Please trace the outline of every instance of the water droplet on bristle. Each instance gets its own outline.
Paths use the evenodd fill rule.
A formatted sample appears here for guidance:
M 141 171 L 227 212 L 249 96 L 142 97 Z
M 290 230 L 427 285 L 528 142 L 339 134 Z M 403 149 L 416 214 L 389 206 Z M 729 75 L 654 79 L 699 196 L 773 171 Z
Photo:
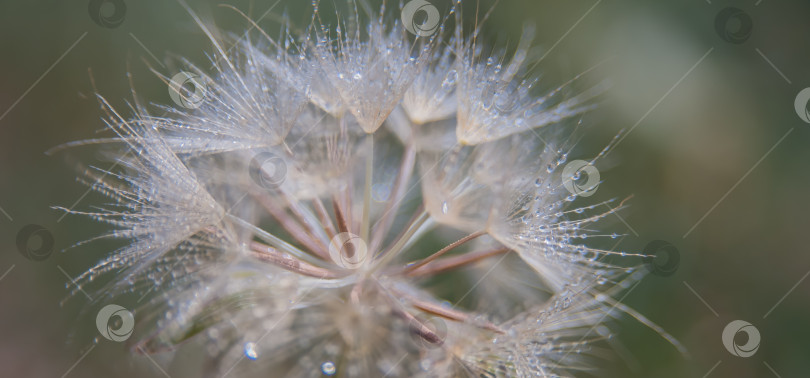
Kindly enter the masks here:
M 258 358 L 258 354 L 256 346 L 256 344 L 252 342 L 246 342 L 244 346 L 244 352 L 245 356 L 251 360 L 255 360 Z
M 445 79 L 442 84 L 442 88 L 446 90 L 448 90 L 452 89 L 455 84 L 458 77 L 458 74 L 456 70 L 453 70 L 449 71 Z
M 336 367 L 334 363 L 330 361 L 326 361 L 328 362 L 324 362 L 321 366 L 321 371 L 326 375 L 331 376 L 335 374 L 336 372 Z

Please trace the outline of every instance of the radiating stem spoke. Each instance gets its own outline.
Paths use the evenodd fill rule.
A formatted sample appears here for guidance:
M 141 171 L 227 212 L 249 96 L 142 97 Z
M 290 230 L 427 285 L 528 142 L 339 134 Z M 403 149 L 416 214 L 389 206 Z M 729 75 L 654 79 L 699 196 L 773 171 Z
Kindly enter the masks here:
M 428 327 L 425 323 L 415 317 L 406 311 L 395 307 L 394 313 L 408 322 L 410 330 L 430 343 L 439 345 L 443 343 L 443 341 L 439 335 Z
M 266 195 L 254 194 L 253 196 L 279 223 L 291 236 L 315 255 L 328 260 L 328 253 L 324 245 L 320 243 L 316 237 L 306 230 L 291 216 L 284 210 L 275 205 L 271 198 Z
M 455 256 L 448 257 L 437 260 L 429 264 L 412 271 L 407 272 L 406 274 L 412 277 L 429 276 L 444 272 L 471 264 L 493 256 L 509 252 L 510 249 L 505 247 L 494 249 L 467 253 Z
M 290 256 L 282 254 L 274 248 L 258 242 L 251 242 L 250 247 L 250 251 L 255 258 L 272 264 L 293 272 L 312 277 L 327 279 L 335 279 L 345 275 L 334 271 L 314 266 L 296 259 Z
M 363 206 L 361 226 L 360 233 L 361 231 L 361 240 L 368 242 L 370 223 L 371 191 L 373 182 L 373 167 L 374 145 L 374 133 L 367 135 L 369 153 L 366 159 L 366 167 L 364 189 Z
M 342 233 L 346 232 L 350 232 L 350 226 L 349 222 L 340 205 L 340 200 L 334 197 L 332 201 L 333 205 L 333 208 L 337 222 L 338 231 Z
M 427 264 L 431 262 L 457 247 L 464 244 L 469 241 L 486 234 L 486 231 L 479 231 L 468 235 L 461 239 L 453 243 L 452 243 L 428 257 L 418 262 L 412 264 L 406 269 L 404 273 L 407 274 L 414 271 Z
M 453 321 L 470 323 L 471 315 L 454 309 L 445 307 L 439 304 L 417 298 L 411 295 L 400 292 L 396 292 L 400 295 L 407 298 L 413 306 L 425 312 Z M 481 327 L 499 333 L 504 333 L 504 331 L 496 325 L 487 321 L 480 324 L 475 324 Z
M 336 230 L 331 218 L 322 202 L 320 198 L 316 198 L 311 202 L 313 202 L 313 206 L 330 240 L 336 236 Z
M 407 244 L 413 236 L 425 223 L 429 218 L 429 214 L 423 210 L 414 217 L 404 232 L 389 249 L 381 253 L 375 267 L 370 271 L 372 273 L 383 267 L 395 257 Z

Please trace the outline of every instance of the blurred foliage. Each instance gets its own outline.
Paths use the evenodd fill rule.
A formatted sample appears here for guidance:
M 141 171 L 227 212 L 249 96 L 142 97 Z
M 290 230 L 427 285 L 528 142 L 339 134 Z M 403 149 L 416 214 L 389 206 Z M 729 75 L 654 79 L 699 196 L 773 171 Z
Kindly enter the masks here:
M 586 119 L 593 124 L 577 152 L 590 157 L 622 129 L 629 134 L 610 155 L 612 167 L 601 172 L 604 182 L 593 200 L 634 196 L 613 228 L 628 235 L 618 249 L 640 252 L 649 241 L 663 239 L 678 247 L 682 261 L 676 274 L 668 277 L 650 276 L 630 292 L 623 301 L 679 339 L 692 354 L 686 359 L 657 334 L 630 317 L 621 323 L 617 350 L 623 358 L 605 363 L 605 377 L 670 377 L 703 376 L 714 366 L 711 377 L 772 377 L 804 376 L 810 369 L 810 300 L 810 281 L 800 281 L 810 268 L 810 255 L 804 239 L 810 207 L 807 197 L 810 128 L 794 111 L 794 96 L 810 84 L 809 3 L 802 1 L 681 1 L 501 0 L 487 21 L 484 38 L 491 43 L 514 44 L 526 23 L 537 26 L 536 43 L 546 49 L 539 70 L 556 85 L 590 69 L 585 81 L 608 80 L 613 84 L 600 109 Z M 84 147 L 46 156 L 43 152 L 64 142 L 95 137 L 103 127 L 94 93 L 105 95 L 115 107 L 125 108 L 132 82 L 140 98 L 159 104 L 171 102 L 165 85 L 149 68 L 167 75 L 178 71 L 178 56 L 203 64 L 213 49 L 188 14 L 175 1 L 128 1 L 124 22 L 114 30 L 98 26 L 88 15 L 87 1 L 3 1 L 0 7 L 0 153 L 0 206 L 11 217 L 0 216 L 0 262 L 2 310 L 0 314 L 0 376 L 29 377 L 61 376 L 81 358 L 68 376 L 163 376 L 146 357 L 126 355 L 123 344 L 103 343 L 89 351 L 89 345 L 68 343 L 74 330 L 93 330 L 93 319 L 78 316 L 84 298 L 77 297 L 60 307 L 68 283 L 105 252 L 105 244 L 58 252 L 105 229 L 79 217 L 63 217 L 52 205 L 87 207 L 100 199 L 75 180 L 84 168 L 78 162 L 92 161 L 96 149 Z M 212 20 L 226 32 L 241 33 L 250 25 L 235 11 L 218 5 L 229 4 L 258 19 L 275 1 L 199 1 L 191 4 L 205 20 Z M 724 326 L 736 318 L 752 322 L 763 335 L 760 349 L 752 358 L 738 358 L 725 351 L 720 338 Z M 27 260 L 15 250 L 16 233 L 29 222 L 42 225 L 53 233 L 57 252 L 42 262 Z M 741 44 L 728 43 L 716 32 L 715 17 L 727 6 L 737 6 L 753 19 L 752 35 Z M 272 35 L 278 34 L 280 16 L 287 11 L 297 27 L 308 23 L 309 2 L 283 0 L 259 23 Z M 184 367 L 193 355 L 173 361 L 157 355 L 155 360 L 174 377 L 193 376 Z M 464 14 L 473 17 L 477 3 L 467 1 Z M 481 1 L 480 16 L 493 5 L 491 1 Z

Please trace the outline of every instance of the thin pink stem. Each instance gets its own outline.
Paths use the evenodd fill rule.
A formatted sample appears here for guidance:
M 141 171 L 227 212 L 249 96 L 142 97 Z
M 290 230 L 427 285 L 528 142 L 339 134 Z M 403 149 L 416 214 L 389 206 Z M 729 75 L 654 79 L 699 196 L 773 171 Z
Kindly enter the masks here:
M 317 238 L 312 234 L 304 229 L 300 224 L 283 209 L 273 203 L 272 199 L 265 195 L 254 194 L 253 196 L 279 223 L 289 234 L 315 255 L 327 260 L 329 260 L 328 253 L 325 246 L 319 242 Z
M 325 279 L 336 279 L 345 276 L 334 271 L 318 267 L 296 259 L 282 253 L 271 247 L 255 241 L 250 243 L 250 251 L 255 258 L 267 262 L 287 270 L 307 276 Z
M 422 260 L 416 263 L 409 265 L 404 271 L 405 274 L 408 274 L 433 261 L 446 253 L 459 246 L 464 244 L 469 241 L 486 234 L 486 231 L 479 231 L 468 235 L 461 239 L 453 243 L 452 243 L 433 254 Z
M 413 271 L 407 272 L 406 274 L 412 277 L 427 276 L 433 275 L 468 265 L 490 257 L 509 252 L 510 248 L 500 248 L 467 253 L 441 259 Z
M 335 227 L 330 216 L 327 211 L 320 198 L 316 198 L 311 202 L 313 202 L 313 206 L 330 240 L 334 238 L 337 234 Z
M 471 323 L 471 315 L 451 308 L 447 308 L 441 305 L 424 300 L 402 292 L 397 292 L 398 295 L 405 297 L 417 308 L 425 312 L 439 316 L 449 320 L 460 322 Z M 504 331 L 496 325 L 488 321 L 479 325 L 483 328 L 499 333 L 504 333 Z
M 338 231 L 342 233 L 345 232 L 350 232 L 349 226 L 350 226 L 348 221 L 340 205 L 340 202 L 338 198 L 333 198 L 332 202 L 336 220 L 337 220 L 337 225 Z
M 444 341 L 441 337 L 423 323 L 423 322 L 404 310 L 399 308 L 394 308 L 393 310 L 395 314 L 399 316 L 408 322 L 410 329 L 423 339 L 432 344 L 441 345 Z

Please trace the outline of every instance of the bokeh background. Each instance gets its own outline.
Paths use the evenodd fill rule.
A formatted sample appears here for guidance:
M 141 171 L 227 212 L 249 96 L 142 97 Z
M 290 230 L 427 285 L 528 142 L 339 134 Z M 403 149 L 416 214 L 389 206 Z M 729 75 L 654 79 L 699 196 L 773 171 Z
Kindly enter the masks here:
M 537 26 L 535 43 L 546 49 L 538 69 L 557 84 L 587 70 L 586 83 L 607 80 L 612 84 L 598 111 L 586 118 L 591 125 L 577 152 L 590 157 L 622 129 L 625 137 L 609 156 L 610 168 L 601 172 L 603 183 L 594 199 L 634 197 L 613 226 L 625 235 L 620 249 L 640 252 L 652 240 L 664 240 L 677 248 L 681 262 L 670 276 L 650 275 L 622 301 L 682 341 L 691 357 L 682 356 L 659 335 L 630 317 L 619 324 L 619 359 L 606 362 L 597 377 L 801 377 L 810 374 L 810 251 L 807 243 L 810 181 L 810 127 L 795 110 L 794 99 L 810 82 L 810 2 L 795 0 L 661 0 L 500 0 L 483 30 L 487 42 L 516 41 L 526 23 Z M 178 71 L 176 55 L 203 64 L 212 47 L 178 2 L 158 0 L 126 1 L 125 20 L 116 28 L 101 27 L 89 16 L 87 0 L 70 1 L 0 1 L 0 309 L 0 376 L 7 377 L 128 377 L 191 376 L 180 361 L 129 355 L 121 343 L 103 342 L 94 347 L 70 343 L 72 331 L 93 328 L 94 319 L 79 316 L 84 298 L 76 298 L 62 305 L 71 277 L 76 277 L 104 253 L 104 245 L 60 251 L 105 229 L 81 217 L 64 217 L 51 206 L 86 208 L 100 200 L 77 181 L 83 161 L 93 161 L 94 148 L 80 148 L 47 156 L 44 151 L 65 142 L 96 137 L 103 128 L 96 90 L 122 109 L 131 96 L 128 72 L 140 98 L 156 103 L 171 103 L 165 84 L 149 71 L 151 67 L 168 76 Z M 260 23 L 266 30 L 278 31 L 280 17 L 286 10 L 300 26 L 307 18 L 308 1 L 197 1 L 190 4 L 202 17 L 233 33 L 241 33 L 249 24 L 222 3 L 237 7 L 255 18 L 275 7 Z M 735 357 L 724 348 L 720 335 L 727 324 L 738 319 L 751 323 L 762 334 L 758 352 L 749 358 Z M 16 248 L 16 236 L 26 224 L 39 224 L 53 234 L 55 252 L 42 261 L 27 260 Z M 717 29 L 718 14 L 732 5 L 745 15 L 731 18 Z M 447 9 L 447 0 L 431 0 L 440 8 Z M 492 1 L 480 1 L 481 9 L 490 9 Z M 740 17 L 751 18 L 750 34 L 745 33 L 748 25 Z M 746 343 L 744 334 L 735 341 Z

